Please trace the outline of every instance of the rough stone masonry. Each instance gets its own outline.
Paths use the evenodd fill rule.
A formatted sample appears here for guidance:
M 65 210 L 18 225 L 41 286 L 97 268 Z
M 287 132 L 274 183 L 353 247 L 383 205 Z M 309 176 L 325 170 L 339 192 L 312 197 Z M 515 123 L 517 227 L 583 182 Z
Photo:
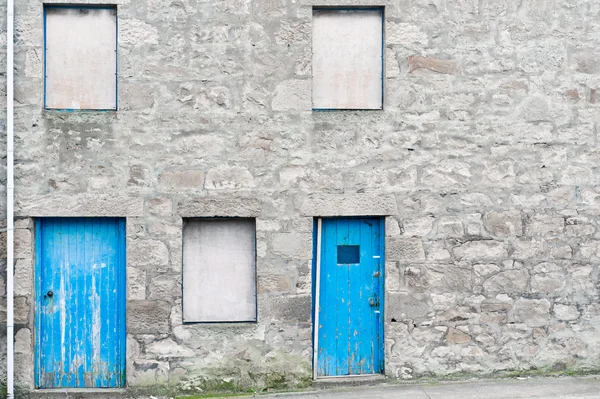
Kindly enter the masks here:
M 377 0 L 118 0 L 118 112 L 59 112 L 43 110 L 43 6 L 41 0 L 16 0 L 15 51 L 16 263 L 15 267 L 16 375 L 21 386 L 33 388 L 33 219 L 44 216 L 125 216 L 127 225 L 127 384 L 133 386 L 164 384 L 190 388 L 217 381 L 257 387 L 300 383 L 312 378 L 312 298 L 313 218 L 317 216 L 386 215 L 385 375 L 395 378 L 537 369 L 597 370 L 600 365 L 600 311 L 598 279 L 600 254 L 600 151 L 598 145 L 600 70 L 600 2 L 596 0 Z M 258 322 L 243 324 L 183 324 L 181 315 L 182 253 L 182 217 L 255 216 L 257 231 Z M 385 98 L 383 111 L 311 112 L 311 7 L 329 5 L 385 6 Z M 6 4 L 0 4 L 0 71 L 5 71 Z M 1 72 L 0 107 L 6 109 L 6 75 Z M 5 112 L 1 113 L 0 130 L 6 132 Z M 6 297 L 4 272 L 0 292 Z M 7 152 L 4 133 L 0 153 Z M 5 183 L 5 162 L 0 169 Z

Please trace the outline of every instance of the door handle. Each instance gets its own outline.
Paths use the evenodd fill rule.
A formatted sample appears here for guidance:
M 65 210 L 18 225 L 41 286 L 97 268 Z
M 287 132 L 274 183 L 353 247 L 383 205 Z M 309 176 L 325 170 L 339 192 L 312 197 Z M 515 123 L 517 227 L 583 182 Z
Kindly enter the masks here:
M 369 305 L 372 307 L 378 307 L 380 304 L 379 299 L 376 295 L 375 297 L 370 297 L 368 301 L 369 301 Z
M 46 295 L 51 298 L 53 297 L 53 291 L 51 290 L 49 290 Z

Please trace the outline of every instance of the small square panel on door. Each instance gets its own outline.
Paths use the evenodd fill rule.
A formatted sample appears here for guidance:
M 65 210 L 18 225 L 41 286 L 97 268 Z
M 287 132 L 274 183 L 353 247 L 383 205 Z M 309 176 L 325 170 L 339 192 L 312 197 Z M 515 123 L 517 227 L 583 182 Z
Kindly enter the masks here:
M 337 264 L 360 264 L 360 245 L 337 245 Z
M 383 317 L 384 267 L 383 218 L 325 218 L 318 220 L 317 247 L 317 258 L 315 266 L 315 312 L 314 317 L 315 355 L 315 377 L 373 374 L 383 373 L 384 363 Z
M 36 220 L 36 280 L 35 323 L 36 327 L 35 368 L 35 384 L 37 388 L 115 388 L 125 386 L 126 346 L 125 311 L 125 258 L 125 218 L 41 218 Z

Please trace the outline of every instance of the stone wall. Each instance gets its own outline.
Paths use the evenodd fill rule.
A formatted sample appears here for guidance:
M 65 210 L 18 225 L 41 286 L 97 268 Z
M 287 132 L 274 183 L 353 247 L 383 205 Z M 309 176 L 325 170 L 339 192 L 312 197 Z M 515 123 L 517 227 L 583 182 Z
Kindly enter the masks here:
M 600 154 L 597 131 L 600 120 L 600 3 L 575 0 L 348 1 L 280 0 L 119 0 L 119 112 L 55 112 L 42 110 L 42 1 L 16 1 L 15 93 L 17 252 L 15 289 L 17 373 L 20 384 L 33 386 L 32 218 L 40 216 L 127 216 L 128 331 L 127 380 L 131 386 L 169 383 L 189 387 L 221 382 L 260 387 L 300 383 L 312 377 L 311 287 L 313 216 L 386 215 L 386 375 L 398 377 L 538 369 L 598 369 L 600 354 L 600 309 L 598 289 L 600 250 Z M 258 323 L 184 326 L 181 315 L 181 238 L 182 216 L 240 216 L 257 217 Z M 311 112 L 311 9 L 313 5 L 385 5 L 385 110 L 365 112 Z M 4 52 L 5 8 L 0 4 L 0 43 Z M 2 114 L 0 132 L 6 131 Z

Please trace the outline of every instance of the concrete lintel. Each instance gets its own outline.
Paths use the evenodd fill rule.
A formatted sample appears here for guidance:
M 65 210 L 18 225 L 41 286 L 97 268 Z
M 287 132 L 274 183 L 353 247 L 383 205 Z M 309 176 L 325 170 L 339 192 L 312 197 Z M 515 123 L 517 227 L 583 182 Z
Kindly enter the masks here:
M 324 217 L 333 216 L 385 216 L 392 215 L 397 213 L 397 206 L 395 196 L 387 194 L 380 195 L 370 194 L 343 194 L 339 195 L 335 194 L 313 194 L 303 201 L 301 208 L 301 216 L 320 216 Z
M 144 211 L 144 203 L 143 198 L 119 194 L 62 194 L 58 195 L 29 196 L 22 198 L 18 198 L 15 205 L 15 217 L 83 217 L 88 216 L 92 217 L 121 216 L 142 216 Z
M 232 198 L 197 197 L 185 200 L 179 203 L 177 207 L 178 214 L 182 217 L 257 217 L 260 215 L 262 208 L 260 201 L 256 199 L 244 197 Z

